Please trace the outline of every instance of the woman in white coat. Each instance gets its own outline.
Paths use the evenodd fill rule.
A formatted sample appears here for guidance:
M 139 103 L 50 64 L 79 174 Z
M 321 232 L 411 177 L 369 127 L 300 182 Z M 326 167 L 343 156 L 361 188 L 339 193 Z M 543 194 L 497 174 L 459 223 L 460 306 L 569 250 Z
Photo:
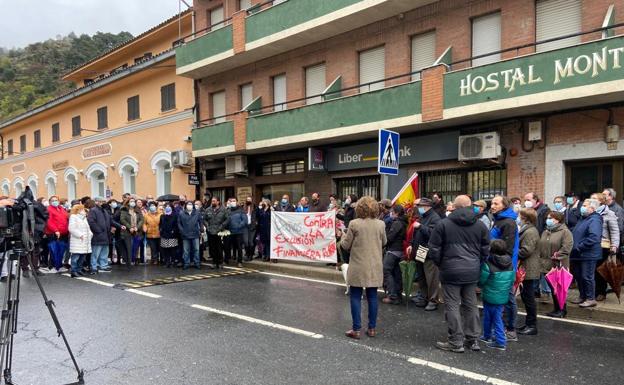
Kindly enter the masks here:
M 87 215 L 85 207 L 80 204 L 73 206 L 70 212 L 69 226 L 70 240 L 71 266 L 71 277 L 75 278 L 83 275 L 81 269 L 87 255 L 92 252 L 91 243 L 93 235 L 87 220 Z

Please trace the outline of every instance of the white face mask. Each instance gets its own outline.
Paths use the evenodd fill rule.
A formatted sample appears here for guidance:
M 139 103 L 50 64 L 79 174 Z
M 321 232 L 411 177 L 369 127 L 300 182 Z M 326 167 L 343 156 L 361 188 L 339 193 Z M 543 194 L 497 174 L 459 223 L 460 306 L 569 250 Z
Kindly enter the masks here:
M 195 206 L 194 206 L 196 210 L 200 210 L 201 209 L 201 205 L 199 204 L 195 204 Z
M 190 212 L 193 210 L 193 205 L 187 205 L 186 208 L 187 211 Z
M 86 217 L 86 213 L 85 211 L 80 211 L 78 214 L 81 218 L 85 218 Z
M 529 209 L 534 207 L 534 205 L 532 201 L 528 200 L 526 201 L 525 202 L 524 206 Z
M 448 217 L 452 212 L 453 211 L 446 211 L 446 216 Z

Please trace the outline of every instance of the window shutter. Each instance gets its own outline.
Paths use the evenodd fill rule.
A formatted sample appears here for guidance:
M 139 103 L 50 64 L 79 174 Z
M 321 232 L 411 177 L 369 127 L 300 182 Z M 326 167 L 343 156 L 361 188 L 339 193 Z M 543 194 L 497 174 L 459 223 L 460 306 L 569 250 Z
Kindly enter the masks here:
M 273 97 L 274 111 L 281 111 L 287 108 L 286 102 L 287 98 L 286 75 L 278 75 L 273 78 Z
M 72 118 L 72 135 L 73 137 L 80 136 L 81 134 L 81 125 L 80 116 L 77 116 Z
M 472 26 L 472 57 L 502 50 L 501 49 L 501 17 L 500 12 L 499 12 L 473 19 Z M 489 56 L 471 61 L 473 66 L 478 66 L 500 61 L 501 57 L 500 53 L 489 55 Z
M 431 32 L 415 36 L 412 39 L 412 51 L 411 60 L 412 64 L 411 71 L 416 72 L 422 69 L 433 65 L 436 59 L 435 53 L 436 43 L 436 32 Z M 413 80 L 418 80 L 421 78 L 421 74 L 419 73 L 413 75 Z
M 36 148 L 40 148 L 41 146 L 41 132 L 40 130 L 36 130 L 34 133 L 34 147 Z
M 176 105 L 175 100 L 175 83 L 173 83 L 165 86 L 161 87 L 161 111 L 167 111 L 175 109 Z
M 223 27 L 223 23 L 224 17 L 223 7 L 219 7 L 211 10 L 210 11 L 210 19 L 211 29 L 217 29 Z
M 98 129 L 103 129 L 107 128 L 108 124 L 107 119 L 107 107 L 102 107 L 97 110 L 98 124 Z
M 13 146 L 13 139 L 7 141 L 7 143 L 8 151 L 7 149 L 8 155 L 13 155 L 14 151 Z
M 241 106 L 241 110 L 248 106 L 253 100 L 253 88 L 252 84 L 245 84 L 240 87 Z
M 326 87 L 326 68 L 325 63 L 306 68 L 305 72 L 306 86 L 306 98 L 309 98 L 310 96 L 322 94 Z M 306 104 L 313 104 L 318 103 L 322 101 L 322 97 L 320 96 L 313 97 L 315 98 L 306 99 Z
M 245 10 L 251 7 L 251 0 L 240 0 L 239 3 L 239 10 Z
M 581 0 L 540 0 L 536 2 L 536 42 L 580 32 L 582 31 L 582 4 Z M 536 50 L 539 52 L 561 48 L 581 43 L 581 36 L 576 36 L 564 40 L 560 40 L 538 45 Z
M 128 99 L 128 121 L 130 121 L 135 120 L 140 118 L 140 107 L 139 96 L 137 95 Z
M 220 92 L 214 93 L 212 95 L 212 100 L 213 118 L 217 118 L 214 122 L 215 124 L 224 122 L 227 120 L 222 116 L 226 114 L 225 101 L 225 91 Z
M 52 140 L 53 142 L 57 142 L 60 141 L 60 127 L 59 123 L 56 123 L 52 125 Z
M 375 83 L 366 86 L 360 87 L 360 92 L 364 92 L 376 90 L 384 88 L 385 84 L 383 80 L 385 77 L 385 48 L 382 47 L 377 48 L 361 52 L 359 56 L 359 62 L 360 76 L 359 80 L 360 84 L 373 83 L 371 82 L 380 81 Z

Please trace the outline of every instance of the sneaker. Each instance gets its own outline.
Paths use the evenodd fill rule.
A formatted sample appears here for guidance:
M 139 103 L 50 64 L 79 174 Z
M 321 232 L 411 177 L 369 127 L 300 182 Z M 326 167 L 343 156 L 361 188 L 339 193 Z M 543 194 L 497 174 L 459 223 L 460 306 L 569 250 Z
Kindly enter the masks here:
M 587 300 L 580 304 L 579 303 L 579 307 L 582 308 L 588 308 L 597 306 L 597 301 L 593 300 Z
M 444 351 L 448 351 L 456 353 L 463 353 L 466 351 L 465 350 L 463 346 L 457 346 L 452 344 L 448 342 L 436 342 L 436 348 L 437 348 Z
M 436 311 L 438 307 L 437 303 L 433 302 L 428 302 L 428 303 L 424 310 L 427 311 Z
M 98 269 L 98 273 L 99 272 L 107 273 L 112 271 L 112 268 L 108 266 L 106 267 L 105 267 Z
M 469 349 L 474 352 L 477 352 L 481 350 L 479 345 L 478 340 L 474 340 L 470 341 L 466 340 L 464 343 L 464 347 Z
M 65 267 L 62 267 L 58 270 L 56 271 L 59 273 L 66 273 L 70 271 Z
M 587 300 L 579 298 L 578 299 L 572 300 L 569 302 L 576 305 L 579 305 Z
M 518 337 L 516 332 L 514 331 L 507 331 L 505 332 L 507 340 L 507 341 L 518 342 Z
M 506 346 L 504 345 L 498 344 L 497 342 L 493 341 L 486 343 L 486 347 L 504 351 L 506 350 Z
M 488 343 L 492 341 L 492 337 L 488 337 L 486 338 L 485 336 L 481 336 L 480 338 L 479 336 L 479 340 L 485 343 Z

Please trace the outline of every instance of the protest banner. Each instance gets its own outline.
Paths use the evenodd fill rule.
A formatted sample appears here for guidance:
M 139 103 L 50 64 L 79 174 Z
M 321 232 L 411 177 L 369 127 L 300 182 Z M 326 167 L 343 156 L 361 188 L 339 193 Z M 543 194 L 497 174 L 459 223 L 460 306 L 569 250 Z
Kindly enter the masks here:
M 271 216 L 271 259 L 277 259 L 308 262 L 316 262 L 333 263 L 337 262 L 335 230 L 336 221 L 335 212 L 305 213 L 293 213 L 272 211 Z

